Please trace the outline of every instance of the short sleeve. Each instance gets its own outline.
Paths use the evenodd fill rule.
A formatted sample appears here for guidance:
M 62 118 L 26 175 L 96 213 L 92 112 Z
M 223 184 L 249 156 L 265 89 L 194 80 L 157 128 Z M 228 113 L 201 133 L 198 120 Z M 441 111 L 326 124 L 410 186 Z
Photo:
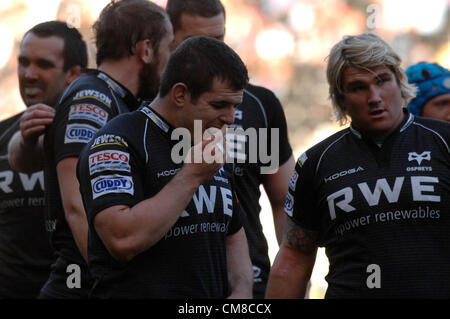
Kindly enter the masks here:
M 316 196 L 314 192 L 314 184 L 313 180 L 314 176 L 314 168 L 313 161 L 308 159 L 308 155 L 305 151 L 298 159 L 295 166 L 295 169 L 292 174 L 289 181 L 289 188 L 284 207 L 286 214 L 290 217 L 300 226 L 310 230 L 319 230 L 319 212 L 316 203 Z
M 62 159 L 68 157 L 77 157 L 86 143 L 90 141 L 98 130 L 106 124 L 110 119 L 116 115 L 111 105 L 112 101 L 108 96 L 106 92 L 102 92 L 100 89 L 96 90 L 80 88 L 69 95 L 60 103 L 56 109 L 54 135 L 53 151 L 55 155 L 55 162 L 57 163 Z
M 84 148 L 78 162 L 77 174 L 80 184 L 80 189 L 88 218 L 91 222 L 97 213 L 109 207 L 119 205 L 123 205 L 131 207 L 144 199 L 143 185 L 142 164 L 138 152 L 130 145 L 126 136 L 109 133 L 102 130 L 101 134 L 95 137 L 93 141 Z
M 243 211 L 239 203 L 239 201 L 235 192 L 233 192 L 233 213 L 231 221 L 228 228 L 228 232 L 227 235 L 231 235 L 235 233 L 240 230 L 243 226 L 242 220 L 243 216 Z

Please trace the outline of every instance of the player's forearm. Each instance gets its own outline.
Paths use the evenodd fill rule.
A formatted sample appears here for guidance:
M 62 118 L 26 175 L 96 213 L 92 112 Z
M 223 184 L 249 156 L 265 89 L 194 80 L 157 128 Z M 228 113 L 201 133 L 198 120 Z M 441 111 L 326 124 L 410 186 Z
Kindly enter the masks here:
M 286 217 L 286 215 L 284 209 L 284 204 L 283 204 L 278 207 L 273 209 L 273 215 L 276 238 L 279 246 L 282 243 L 285 231 Z
M 227 298 L 232 299 L 252 298 L 253 278 L 253 273 L 251 261 L 249 255 L 248 247 L 244 229 L 242 227 L 238 232 L 227 237 L 227 256 L 228 276 L 232 291 L 230 296 Z
M 302 254 L 283 244 L 280 249 L 276 257 L 270 272 L 266 293 L 266 298 L 271 299 L 301 299 L 305 297 L 307 286 L 314 266 L 315 254 L 308 256 Z
M 295 163 L 292 155 L 280 168 L 277 173 L 268 175 L 264 181 L 264 187 L 269 199 L 272 208 L 275 231 L 278 244 L 281 245 L 284 235 L 286 220 L 286 215 L 284 211 L 284 206 L 290 182 L 290 178 L 294 169 Z
M 131 208 L 126 206 L 117 206 L 109 208 L 97 214 L 94 222 L 98 233 L 105 243 L 106 247 L 113 257 L 121 262 L 127 262 L 140 253 L 150 248 L 158 242 L 169 230 L 174 225 L 189 203 L 194 193 L 198 188 L 200 184 L 197 180 L 188 174 L 182 169 L 159 193 L 152 197 L 142 201 Z
M 58 162 L 56 167 L 59 187 L 65 218 L 72 232 L 75 241 L 83 257 L 87 260 L 87 244 L 88 232 L 87 219 L 79 189 L 79 184 L 76 175 L 76 167 L 78 158 L 74 157 L 68 157 L 70 158 L 65 158 Z
M 8 157 L 9 163 L 12 169 L 19 172 L 28 173 L 32 173 L 41 170 L 43 167 L 42 138 L 38 139 L 35 143 L 24 143 L 20 130 L 13 135 L 8 145 Z
M 87 219 L 85 214 L 84 209 L 79 209 L 77 210 L 73 210 L 69 213 L 66 213 L 66 220 L 72 232 L 75 241 L 80 252 L 82 256 L 86 262 L 88 261 L 87 248 L 88 230 L 88 226 Z

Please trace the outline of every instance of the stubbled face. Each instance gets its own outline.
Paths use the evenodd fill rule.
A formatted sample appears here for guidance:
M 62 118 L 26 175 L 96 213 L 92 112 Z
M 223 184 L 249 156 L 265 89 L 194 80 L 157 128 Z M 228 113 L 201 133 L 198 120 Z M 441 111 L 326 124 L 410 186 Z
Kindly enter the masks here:
M 200 95 L 195 101 L 189 100 L 185 107 L 185 111 L 184 115 L 185 123 L 181 126 L 188 128 L 193 135 L 194 131 L 194 120 L 202 120 L 202 133 L 209 128 L 215 128 L 220 129 L 233 123 L 235 108 L 242 103 L 243 95 L 243 90 L 239 90 L 237 91 L 230 88 L 228 83 L 214 78 L 212 89 L 211 90 Z
M 149 64 L 144 65 L 139 75 L 140 83 L 137 95 L 138 96 L 143 99 L 150 99 L 154 98 L 157 94 L 159 87 L 163 71 L 168 59 L 171 52 L 171 45 L 173 41 L 173 29 L 170 22 L 167 18 L 165 23 L 167 32 L 161 40 L 159 44 L 158 50 L 152 62 Z
M 183 13 L 180 18 L 180 25 L 174 32 L 174 36 L 173 49 L 174 49 L 185 40 L 193 36 L 204 36 L 214 38 L 218 40 L 223 41 L 225 36 L 225 18 L 223 13 L 212 17 L 207 18 L 196 15 L 187 14 Z
M 28 33 L 22 41 L 18 57 L 18 74 L 20 94 L 25 104 L 29 106 L 39 103 L 43 103 L 51 106 L 55 106 L 68 83 L 69 72 L 63 71 L 64 63 L 63 53 L 64 45 L 64 39 L 54 36 L 42 38 L 37 36 L 32 33 Z
M 352 119 L 352 124 L 355 128 L 373 138 L 384 138 L 393 132 L 401 123 L 404 117 L 402 110 L 403 102 L 400 87 L 394 74 L 387 66 L 379 66 L 368 70 L 352 67 L 348 67 L 343 74 L 343 85 L 344 93 L 341 102 L 345 113 Z
M 422 116 L 427 117 L 433 118 L 441 120 L 450 122 L 450 93 L 446 93 L 435 97 L 426 103 L 422 110 Z

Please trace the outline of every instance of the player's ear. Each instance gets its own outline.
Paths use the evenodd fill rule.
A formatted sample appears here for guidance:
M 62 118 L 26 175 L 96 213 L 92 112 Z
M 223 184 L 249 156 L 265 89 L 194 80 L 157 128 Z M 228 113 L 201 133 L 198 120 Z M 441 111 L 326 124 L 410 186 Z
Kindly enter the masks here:
M 346 113 L 347 109 L 346 105 L 346 100 L 344 94 L 340 94 L 336 96 L 336 100 L 339 106 L 340 110 L 344 113 Z
M 136 46 L 135 51 L 136 54 L 141 61 L 146 64 L 150 64 L 154 58 L 154 54 L 153 49 L 151 43 L 149 39 L 144 39 L 146 40 L 139 41 Z
M 71 67 L 67 72 L 66 70 L 66 77 L 65 82 L 66 86 L 70 85 L 73 81 L 77 79 L 81 74 L 81 68 L 79 65 Z
M 187 84 L 181 83 L 183 82 L 179 82 L 172 86 L 171 92 L 171 96 L 172 100 L 177 107 L 183 107 L 186 103 L 186 102 L 190 100 L 190 93 L 186 85 Z

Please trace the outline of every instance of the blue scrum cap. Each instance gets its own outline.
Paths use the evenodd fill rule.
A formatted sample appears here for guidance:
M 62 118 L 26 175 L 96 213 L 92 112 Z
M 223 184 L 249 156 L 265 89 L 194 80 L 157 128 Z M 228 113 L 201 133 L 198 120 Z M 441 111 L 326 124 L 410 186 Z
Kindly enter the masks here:
M 437 64 L 433 63 L 420 62 L 409 67 L 406 71 L 409 83 L 415 85 L 418 89 L 417 96 L 407 105 L 408 109 L 412 114 L 420 116 L 422 114 L 422 110 L 425 104 L 431 99 L 441 94 L 450 93 L 450 71 Z

